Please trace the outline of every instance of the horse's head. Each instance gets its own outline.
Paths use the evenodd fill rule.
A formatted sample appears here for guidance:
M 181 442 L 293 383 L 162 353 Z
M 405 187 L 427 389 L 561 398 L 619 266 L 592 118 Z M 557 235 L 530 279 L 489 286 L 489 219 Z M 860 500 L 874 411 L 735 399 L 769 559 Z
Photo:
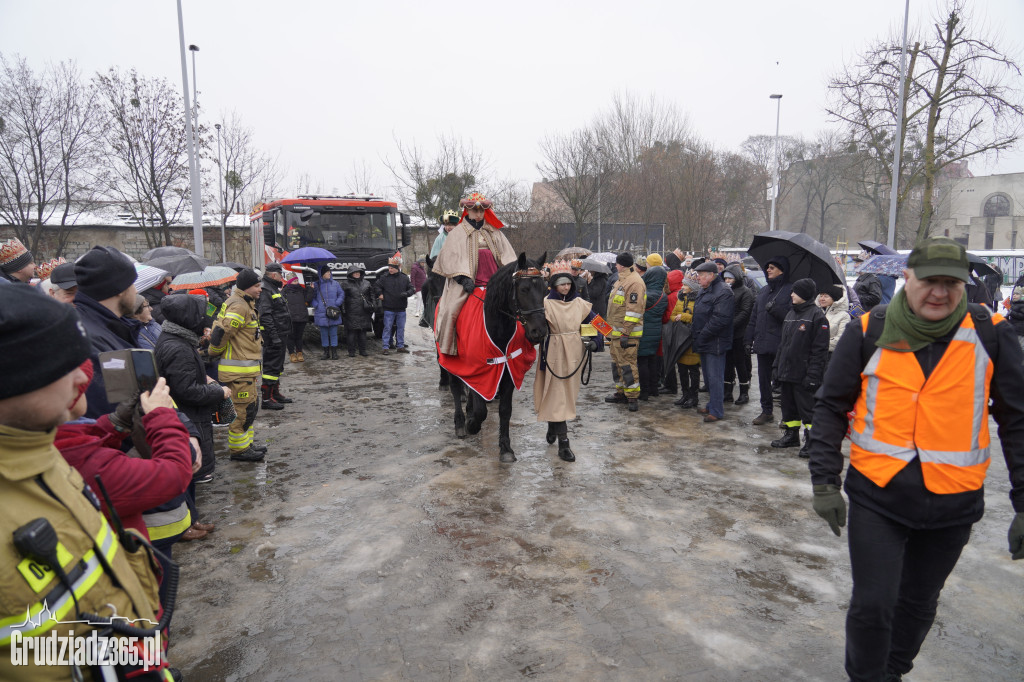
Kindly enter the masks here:
M 523 325 L 528 340 L 533 344 L 539 344 L 549 332 L 544 309 L 544 300 L 548 293 L 547 281 L 540 270 L 546 259 L 546 251 L 537 262 L 529 261 L 523 252 L 518 257 L 517 270 L 513 277 L 513 306 L 517 317 Z

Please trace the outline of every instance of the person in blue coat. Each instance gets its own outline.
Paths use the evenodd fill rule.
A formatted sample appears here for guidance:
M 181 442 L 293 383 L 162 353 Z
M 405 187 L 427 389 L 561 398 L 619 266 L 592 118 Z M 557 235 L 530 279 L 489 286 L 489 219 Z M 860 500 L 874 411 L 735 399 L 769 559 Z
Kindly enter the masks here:
M 724 418 L 724 382 L 726 358 L 733 344 L 733 322 L 735 307 L 735 299 L 732 291 L 719 275 L 717 264 L 712 261 L 703 263 L 696 268 L 698 280 L 701 290 L 695 304 L 692 322 L 692 349 L 700 355 L 705 384 L 709 390 L 709 401 L 706 407 L 698 411 L 704 414 L 704 421 L 710 423 L 716 422 Z
M 323 353 L 320 359 L 337 359 L 338 335 L 338 328 L 343 324 L 341 312 L 345 298 L 345 294 L 340 284 L 333 280 L 333 276 L 329 266 L 325 264 L 320 267 L 320 275 L 313 292 L 312 299 L 312 305 L 314 312 L 314 321 L 320 330 Z M 338 314 L 333 319 L 326 313 L 329 307 L 338 309 Z

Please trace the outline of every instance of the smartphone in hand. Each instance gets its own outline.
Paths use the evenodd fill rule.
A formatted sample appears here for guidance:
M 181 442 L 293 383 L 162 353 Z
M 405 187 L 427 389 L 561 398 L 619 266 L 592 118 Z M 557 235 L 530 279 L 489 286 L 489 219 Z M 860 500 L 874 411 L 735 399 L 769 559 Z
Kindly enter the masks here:
M 131 399 L 137 394 L 153 390 L 159 376 L 153 351 L 144 349 L 126 349 L 103 352 L 98 355 L 108 402 L 114 404 Z

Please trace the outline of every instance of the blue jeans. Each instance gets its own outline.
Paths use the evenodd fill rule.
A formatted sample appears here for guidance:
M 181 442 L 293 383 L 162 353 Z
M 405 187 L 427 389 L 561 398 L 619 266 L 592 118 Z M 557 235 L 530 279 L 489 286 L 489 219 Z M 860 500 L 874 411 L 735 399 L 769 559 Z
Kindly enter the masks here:
M 724 380 L 726 360 L 726 354 L 700 353 L 701 363 L 705 384 L 709 390 L 708 412 L 712 415 L 719 418 L 724 418 Z
M 330 326 L 320 326 L 321 346 L 324 347 L 338 347 L 338 325 L 332 325 Z
M 384 315 L 382 339 L 383 343 L 383 349 L 388 349 L 392 330 L 397 324 L 397 335 L 396 342 L 397 348 L 404 348 L 404 330 L 406 323 L 406 311 L 391 311 L 385 310 Z

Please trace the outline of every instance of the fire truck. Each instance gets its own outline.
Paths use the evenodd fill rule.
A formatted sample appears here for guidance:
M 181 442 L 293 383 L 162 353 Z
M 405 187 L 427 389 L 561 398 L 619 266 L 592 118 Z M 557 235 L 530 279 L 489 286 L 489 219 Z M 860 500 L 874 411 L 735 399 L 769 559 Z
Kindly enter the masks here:
M 273 200 L 257 205 L 250 215 L 253 263 L 260 267 L 267 262 L 280 260 L 284 254 L 303 247 L 320 247 L 334 254 L 335 259 L 327 262 L 336 280 L 345 277 L 351 267 L 363 267 L 367 279 L 372 281 L 387 271 L 388 258 L 412 243 L 412 236 L 409 216 L 399 212 L 397 204 L 373 195 L 348 194 L 343 196 L 300 195 L 296 198 Z M 379 337 L 383 321 L 374 315 L 374 331 Z

